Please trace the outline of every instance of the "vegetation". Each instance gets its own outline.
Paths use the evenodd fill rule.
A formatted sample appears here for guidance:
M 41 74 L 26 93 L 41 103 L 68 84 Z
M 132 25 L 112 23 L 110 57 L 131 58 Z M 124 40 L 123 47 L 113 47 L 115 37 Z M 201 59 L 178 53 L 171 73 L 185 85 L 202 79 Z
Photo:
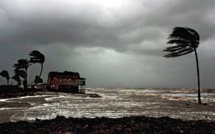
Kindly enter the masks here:
M 8 71 L 4 70 L 1 72 L 0 71 L 0 75 L 5 78 L 6 78 L 7 82 L 7 85 L 9 85 L 9 81 L 10 79 Z
M 42 79 L 41 78 L 42 73 L 43 69 L 43 65 L 45 61 L 45 56 L 43 54 L 36 50 L 34 50 L 29 54 L 31 57 L 29 61 L 29 62 L 33 64 L 38 63 L 41 65 L 41 69 L 39 75 L 40 76 L 36 75 L 34 83 L 35 82 L 36 83 L 41 82 Z
M 28 84 L 27 80 L 28 74 L 28 70 L 29 66 L 30 66 L 36 63 L 40 63 L 41 65 L 41 70 L 39 75 L 40 76 L 36 75 L 34 83 L 42 82 L 42 79 L 40 78 L 43 70 L 43 65 L 45 61 L 45 56 L 43 54 L 36 50 L 33 50 L 29 55 L 31 56 L 29 60 L 27 59 L 20 59 L 13 65 L 14 69 L 14 76 L 12 76 L 12 79 L 16 81 L 19 88 L 22 84 L 23 81 L 24 90 L 25 89 L 27 89 L 27 84 Z M 8 71 L 4 70 L 0 73 L 1 76 L 6 78 L 7 80 L 7 85 L 9 85 L 9 81 L 10 79 Z
M 16 81 L 17 81 L 17 84 L 19 88 L 21 85 L 20 73 L 19 75 L 18 72 L 16 73 L 15 74 L 12 78 L 13 79 Z
M 19 59 L 17 63 L 14 64 L 15 70 L 14 71 L 15 75 L 19 76 L 19 77 L 23 78 L 23 83 L 24 89 L 27 89 L 27 75 L 28 77 L 27 72 L 28 68 L 30 65 L 28 60 L 26 59 Z
M 196 50 L 199 45 L 199 42 L 200 38 L 198 33 L 194 30 L 189 28 L 183 27 L 176 27 L 172 30 L 174 31 L 169 35 L 168 39 L 170 40 L 166 43 L 171 44 L 175 44 L 175 46 L 170 46 L 163 50 L 170 53 L 164 56 L 164 57 L 168 58 L 170 57 L 172 58 L 177 57 L 191 53 L 194 51 L 195 52 L 196 62 L 197 71 L 198 87 L 198 103 L 201 104 L 200 84 L 200 80 L 199 67 L 197 51 Z

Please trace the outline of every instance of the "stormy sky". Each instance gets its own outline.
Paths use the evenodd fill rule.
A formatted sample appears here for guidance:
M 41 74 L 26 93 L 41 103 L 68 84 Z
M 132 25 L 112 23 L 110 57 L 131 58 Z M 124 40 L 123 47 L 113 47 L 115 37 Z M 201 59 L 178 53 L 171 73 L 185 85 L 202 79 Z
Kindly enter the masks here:
M 177 26 L 195 29 L 200 34 L 200 43 L 198 50 L 200 67 L 201 83 L 201 88 L 215 88 L 215 82 L 215 1 L 213 0 L 114 0 L 0 0 L 0 70 L 8 70 L 11 76 L 13 76 L 13 65 L 18 59 L 29 58 L 29 53 L 33 50 L 38 50 L 45 55 L 44 71 L 42 77 L 46 82 L 49 71 L 68 71 L 79 72 L 81 76 L 87 78 L 87 87 L 119 87 L 142 88 L 148 87 L 187 88 L 197 88 L 196 68 L 195 57 L 194 53 L 180 57 L 167 59 L 163 57 L 166 53 L 162 51 L 167 45 L 167 37 L 172 32 L 172 28 Z M 37 64 L 30 67 L 28 80 L 30 83 L 34 80 L 34 76 L 39 74 L 41 65 Z M 1 77 L 0 84 L 5 84 L 6 80 Z M 13 84 L 17 84 L 14 80 L 9 82 Z

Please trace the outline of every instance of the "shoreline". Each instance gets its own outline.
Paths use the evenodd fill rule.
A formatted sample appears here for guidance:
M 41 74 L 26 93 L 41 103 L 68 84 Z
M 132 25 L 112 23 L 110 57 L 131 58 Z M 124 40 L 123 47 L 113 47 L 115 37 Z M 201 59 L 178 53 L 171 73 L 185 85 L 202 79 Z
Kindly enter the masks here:
M 57 114 L 54 119 L 50 119 L 42 120 L 36 117 L 35 120 L 29 121 L 17 121 L 15 116 L 14 121 L 18 122 L 4 122 L 0 123 L 0 133 L 144 133 L 210 133 L 215 133 L 214 126 L 215 128 L 215 121 L 209 118 L 204 115 L 211 116 L 207 114 L 204 114 L 201 119 L 195 118 L 191 120 L 185 116 L 179 114 L 180 118 L 174 117 L 170 115 L 175 112 L 173 110 L 185 112 L 193 111 L 198 113 L 199 112 L 209 111 L 213 112 L 214 110 L 215 103 L 210 103 L 203 105 L 199 105 L 196 103 L 189 100 L 183 99 L 183 97 L 177 97 L 173 96 L 173 98 L 167 94 L 163 95 L 150 93 L 146 94 L 145 92 L 141 95 L 142 92 L 134 92 L 129 90 L 125 92 L 117 92 L 123 93 L 123 97 L 127 95 L 129 99 L 134 99 L 140 102 L 153 102 L 157 100 L 158 104 L 154 106 L 159 106 L 159 109 L 156 109 L 156 107 L 152 107 L 149 115 L 132 115 L 124 116 L 117 118 L 113 118 L 105 116 L 88 117 L 71 117 L 67 118 L 64 116 L 58 116 L 61 114 Z M 51 97 L 72 95 L 71 94 L 59 92 L 35 92 L 31 96 L 12 98 L 8 101 L 0 101 L 0 108 L 19 108 L 26 107 L 26 109 L 34 106 L 28 105 L 32 102 L 35 102 L 39 105 L 44 103 L 47 94 Z M 109 96 L 106 98 L 97 91 L 95 92 L 90 91 L 85 94 L 78 95 L 80 96 L 92 99 L 95 98 L 99 98 L 94 100 L 95 102 L 101 100 L 108 103 L 110 101 L 116 101 L 116 98 Z M 157 117 L 150 116 L 154 111 L 152 110 L 167 111 L 171 111 L 171 113 Z M 13 115 L 15 114 L 14 110 L 5 110 L 0 112 L 1 116 L 6 119 L 6 116 L 10 117 L 10 114 Z M 25 109 L 22 109 L 18 114 L 24 113 Z M 148 107 L 139 109 L 144 112 Z M 109 95 L 116 92 L 111 91 L 108 90 Z M 105 110 L 113 109 L 113 107 L 109 107 Z M 83 101 L 87 104 L 91 102 Z M 73 95 L 77 97 L 77 94 Z M 200 116 L 197 113 L 196 116 Z M 30 131 L 29 128 L 33 128 Z
M 45 98 L 50 97 L 56 96 L 56 97 L 61 95 L 66 96 L 69 94 L 75 94 L 73 93 L 58 92 L 46 91 L 33 91 L 35 92 L 30 92 L 27 94 L 26 94 L 22 92 L 7 92 L 3 94 L 1 92 L 0 95 L 5 97 L 0 98 L 1 102 L 0 100 L 0 124 L 2 123 L 15 122 L 13 123 L 18 122 L 16 119 L 16 115 L 21 115 L 24 113 L 25 109 L 27 109 L 31 107 L 34 107 L 34 105 L 32 105 L 28 102 L 38 103 L 42 104 L 46 102 L 45 99 Z M 76 92 L 76 95 L 80 95 L 84 97 L 85 97 L 97 98 L 102 97 L 97 94 L 82 94 L 84 93 L 77 94 Z M 25 99 L 25 101 L 21 102 L 17 102 L 15 101 L 20 99 Z M 12 101 L 6 101 L 9 100 L 12 99 Z M 18 110 L 17 112 L 17 108 L 21 108 Z M 10 95 L 12 96 L 9 96 Z M 13 109 L 15 110 L 12 110 Z

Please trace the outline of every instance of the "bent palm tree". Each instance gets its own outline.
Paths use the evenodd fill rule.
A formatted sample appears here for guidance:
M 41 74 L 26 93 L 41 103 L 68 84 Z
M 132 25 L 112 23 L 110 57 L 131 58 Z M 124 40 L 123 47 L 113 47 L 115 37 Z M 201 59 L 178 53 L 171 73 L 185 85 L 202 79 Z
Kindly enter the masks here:
M 20 68 L 20 70 L 16 69 L 14 71 L 15 75 L 11 78 L 17 81 L 19 87 L 21 85 L 21 81 L 20 77 L 24 80 L 25 80 L 27 75 L 25 70 L 21 70 Z M 23 81 L 23 83 L 24 83 L 24 82 Z
M 1 76 L 6 78 L 7 81 L 7 85 L 9 85 L 9 79 L 10 79 L 8 71 L 4 70 L 1 72 L 0 73 Z
M 31 57 L 29 62 L 35 64 L 36 63 L 40 63 L 41 64 L 41 68 L 39 76 L 40 79 L 43 69 L 43 64 L 45 61 L 45 56 L 43 54 L 36 50 L 34 50 L 29 54 Z
M 21 86 L 21 82 L 20 75 L 18 73 L 14 73 L 16 74 L 11 78 L 14 79 L 16 81 L 17 81 L 19 88 Z
M 18 63 L 14 64 L 15 70 L 14 69 L 15 74 L 19 74 L 19 76 L 23 77 L 24 81 L 23 79 L 23 83 L 24 89 L 27 89 L 27 72 L 28 68 L 31 64 L 28 63 L 30 62 L 26 59 L 20 59 L 19 58 Z
M 164 57 L 168 58 L 170 57 L 172 58 L 188 54 L 194 51 L 195 52 L 196 62 L 197 71 L 198 87 L 198 103 L 201 104 L 200 86 L 200 80 L 199 67 L 197 51 L 196 50 L 199 44 L 199 42 L 200 38 L 198 33 L 194 30 L 189 28 L 183 27 L 176 27 L 172 30 L 174 31 L 169 35 L 168 39 L 170 40 L 166 43 L 171 44 L 177 44 L 174 46 L 170 46 L 163 50 L 170 53 L 164 56 Z

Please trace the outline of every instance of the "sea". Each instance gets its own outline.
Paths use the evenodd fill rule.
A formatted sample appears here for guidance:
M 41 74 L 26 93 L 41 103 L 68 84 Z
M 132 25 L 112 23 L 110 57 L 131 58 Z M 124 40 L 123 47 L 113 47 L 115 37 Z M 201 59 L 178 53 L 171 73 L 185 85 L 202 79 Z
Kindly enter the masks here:
M 5 106 L 0 108 L 0 116 L 6 114 L 9 116 L 9 120 L 14 122 L 19 121 L 34 121 L 37 119 L 43 120 L 52 119 L 57 116 L 61 116 L 79 118 L 92 118 L 101 117 L 118 118 L 132 116 L 162 117 L 168 116 L 168 117 L 185 120 L 210 120 L 215 121 L 215 89 L 201 89 L 201 98 L 203 105 L 198 105 L 197 96 L 197 89 L 178 89 L 146 88 L 87 88 L 84 94 L 58 93 L 50 95 L 44 95 L 28 96 L 16 98 L 0 99 L 0 102 L 4 102 L 9 104 L 16 103 L 26 103 L 30 105 L 30 106 L 9 107 Z

